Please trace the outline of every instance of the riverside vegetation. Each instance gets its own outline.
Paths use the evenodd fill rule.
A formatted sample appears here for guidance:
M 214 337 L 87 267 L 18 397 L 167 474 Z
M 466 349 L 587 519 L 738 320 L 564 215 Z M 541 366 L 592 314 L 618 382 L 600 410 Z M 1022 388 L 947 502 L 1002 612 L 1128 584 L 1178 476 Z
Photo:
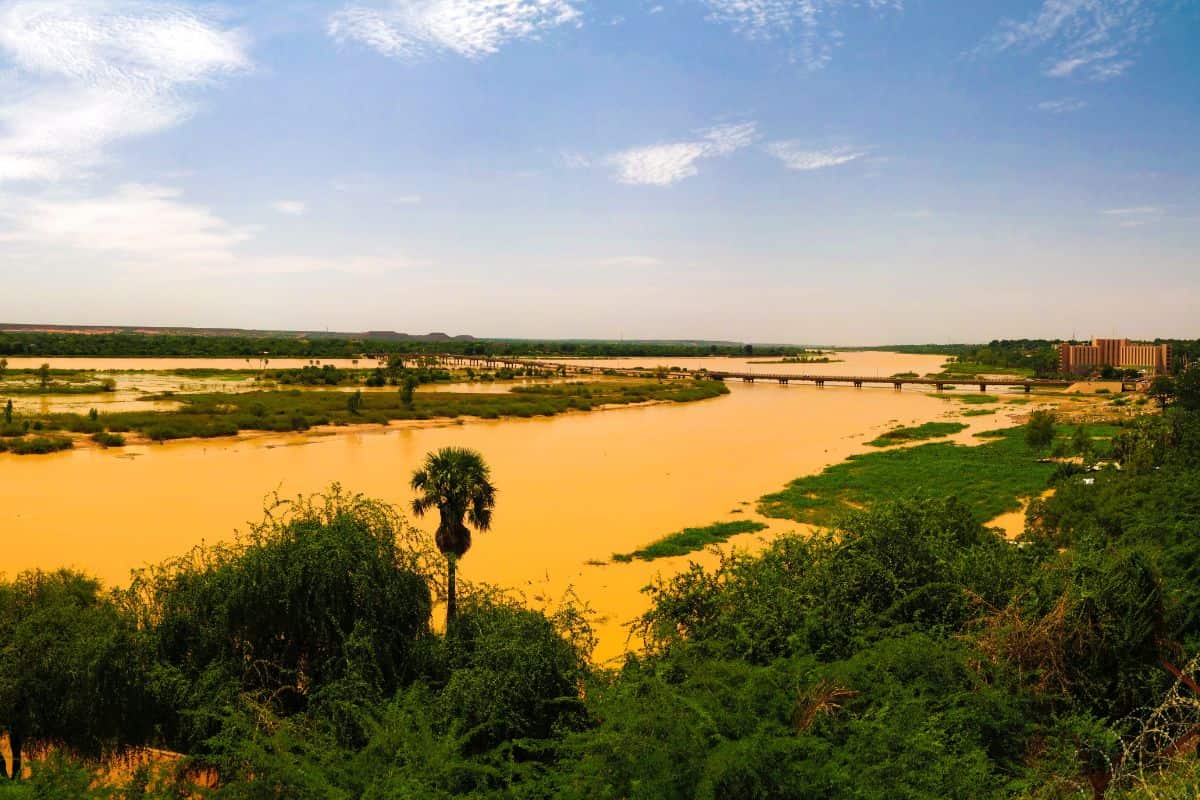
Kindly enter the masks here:
M 30 414 L 0 426 L 0 447 L 17 453 L 49 451 L 29 449 L 35 440 L 48 438 L 45 432 L 58 432 L 52 440 L 69 448 L 72 441 L 61 433 L 100 434 L 123 434 L 136 431 L 154 442 L 193 437 L 207 438 L 234 435 L 243 430 L 272 431 L 305 430 L 315 425 L 385 424 L 392 420 L 473 417 L 485 418 L 549 416 L 570 411 L 585 411 L 608 405 L 625 405 L 650 402 L 688 402 L 717 397 L 730 391 L 718 380 L 675 380 L 664 382 L 636 380 L 604 380 L 598 381 L 516 386 L 506 393 L 412 392 L 416 383 L 408 382 L 397 392 L 350 393 L 336 390 L 281 390 L 163 395 L 156 398 L 173 400 L 180 405 L 176 410 L 77 414 L 73 413 Z
M 270 506 L 264 520 L 233 544 L 208 546 L 138 573 L 128 589 L 107 589 L 71 571 L 24 573 L 0 586 L 0 725 L 26 759 L 30 778 L 0 783 L 0 798 L 362 798 L 928 798 L 1191 797 L 1198 772 L 1193 738 L 1200 710 L 1175 675 L 1193 673 L 1200 644 L 1200 393 L 1176 392 L 1165 411 L 1098 434 L 1056 427 L 1042 445 L 1043 426 L 1002 432 L 986 445 L 1035 465 L 1040 452 L 1105 447 L 1048 467 L 1053 496 L 1030 503 L 1025 534 L 1014 545 L 980 524 L 980 511 L 954 498 L 955 489 L 914 476 L 894 494 L 866 497 L 814 536 L 781 535 L 760 554 L 729 553 L 711 570 L 697 565 L 648 587 L 652 607 L 632 628 L 645 647 L 613 669 L 590 664 L 586 609 L 569 604 L 543 614 L 488 586 L 460 586 L 458 612 L 443 632 L 431 627 L 433 604 L 446 594 L 443 555 L 393 509 L 335 488 L 324 496 Z M 148 744 L 179 754 L 117 769 L 114 759 Z M 869 459 L 909 457 L 937 443 L 869 454 Z

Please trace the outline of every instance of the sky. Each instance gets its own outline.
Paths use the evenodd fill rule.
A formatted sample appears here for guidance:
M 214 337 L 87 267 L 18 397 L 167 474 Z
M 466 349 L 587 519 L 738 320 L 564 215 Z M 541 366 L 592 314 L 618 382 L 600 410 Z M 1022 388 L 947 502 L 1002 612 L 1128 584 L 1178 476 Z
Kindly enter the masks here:
M 1039 0 L 977 3 L 952 0 L 368 0 L 328 3 L 0 0 L 0 322 L 175 325 L 354 331 L 381 329 L 499 337 L 696 338 L 824 344 L 985 341 L 1005 337 L 1200 337 L 1200 2 L 1183 0 Z

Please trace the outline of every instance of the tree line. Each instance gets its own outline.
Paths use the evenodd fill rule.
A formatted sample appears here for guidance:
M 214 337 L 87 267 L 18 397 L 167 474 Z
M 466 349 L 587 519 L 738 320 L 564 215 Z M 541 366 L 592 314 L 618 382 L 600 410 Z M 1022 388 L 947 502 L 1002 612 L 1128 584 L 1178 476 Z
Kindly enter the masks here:
M 264 358 L 357 358 L 364 354 L 448 354 L 472 356 L 527 357 L 552 356 L 601 357 L 680 357 L 718 355 L 789 355 L 804 351 L 801 347 L 750 345 L 738 343 L 536 340 L 391 339 L 364 337 L 314 337 L 271 335 L 256 336 L 230 335 L 108 333 L 0 332 L 0 355 L 31 357 L 66 356 L 117 357 L 184 357 L 241 358 L 259 361 Z

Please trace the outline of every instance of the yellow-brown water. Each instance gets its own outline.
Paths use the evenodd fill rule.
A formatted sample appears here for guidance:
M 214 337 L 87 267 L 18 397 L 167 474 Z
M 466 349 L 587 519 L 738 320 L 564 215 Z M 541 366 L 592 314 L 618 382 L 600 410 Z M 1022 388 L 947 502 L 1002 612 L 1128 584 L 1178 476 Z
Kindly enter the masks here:
M 461 567 L 464 578 L 513 587 L 533 599 L 557 600 L 571 587 L 601 615 L 599 660 L 617 656 L 627 644 L 622 624 L 646 608 L 639 590 L 658 573 L 670 574 L 686 566 L 688 558 L 590 566 L 684 527 L 753 516 L 753 502 L 761 495 L 865 448 L 862 443 L 889 427 L 943 418 L 962 409 L 918 391 L 733 384 L 731 395 L 697 403 L 625 408 L 539 419 L 464 422 L 460 424 L 405 424 L 327 435 L 291 434 L 130 447 L 120 450 L 81 449 L 43 457 L 0 455 L 0 527 L 5 543 L 5 571 L 71 565 L 114 583 L 126 583 L 131 568 L 184 552 L 198 542 L 224 539 L 259 514 L 265 494 L 275 490 L 287 495 L 319 491 L 335 480 L 352 490 L 404 506 L 409 502 L 408 477 L 427 451 L 450 444 L 476 448 L 486 456 L 500 490 L 492 531 L 479 535 Z M 771 366 L 870 375 L 936 370 L 940 357 L 850 352 L 844 364 Z M 1015 408 L 990 416 L 963 419 L 974 431 L 1010 424 L 1007 415 L 1029 410 Z M 798 527 L 774 520 L 768 534 Z M 740 546 L 754 546 L 756 535 L 733 539 Z M 706 563 L 713 557 L 700 552 L 692 557 Z

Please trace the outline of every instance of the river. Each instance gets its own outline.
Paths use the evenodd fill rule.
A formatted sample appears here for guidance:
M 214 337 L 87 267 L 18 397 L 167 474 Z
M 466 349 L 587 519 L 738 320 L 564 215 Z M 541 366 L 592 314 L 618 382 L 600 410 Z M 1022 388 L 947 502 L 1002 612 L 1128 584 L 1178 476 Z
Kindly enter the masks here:
M 491 465 L 499 491 L 492 531 L 479 535 L 461 565 L 461 576 L 521 590 L 533 603 L 555 602 L 571 588 L 600 615 L 598 661 L 618 657 L 626 647 L 625 623 L 647 607 L 640 589 L 660 573 L 668 575 L 686 566 L 687 558 L 593 565 L 684 527 L 751 516 L 756 498 L 865 448 L 862 443 L 890 427 L 945 418 L 961 406 L 909 390 L 736 383 L 728 396 L 696 403 L 631 407 L 545 418 L 433 424 L 403 423 L 331 434 L 295 433 L 129 447 L 111 450 L 89 448 L 43 456 L 0 455 L 0 525 L 5 541 L 4 569 L 10 577 L 24 568 L 74 566 L 113 584 L 125 584 L 132 568 L 182 553 L 199 542 L 222 540 L 258 516 L 267 493 L 314 493 L 337 481 L 346 488 L 404 506 L 411 500 L 408 479 L 427 451 L 450 444 L 477 448 Z M 878 353 L 844 353 L 845 363 L 754 365 L 761 370 L 876 375 L 937 370 L 941 357 Z M 993 416 L 965 418 L 971 432 L 1010 424 L 1004 411 Z M 763 537 L 798 526 L 772 520 L 768 532 L 734 538 L 736 545 L 754 547 Z M 707 359 L 709 368 L 737 368 L 744 360 Z M 623 360 L 607 364 L 655 366 L 663 360 Z M 427 518 L 415 522 L 430 532 L 437 522 Z M 664 363 L 692 366 L 688 359 L 670 359 Z M 712 556 L 700 552 L 694 559 L 711 564 Z

